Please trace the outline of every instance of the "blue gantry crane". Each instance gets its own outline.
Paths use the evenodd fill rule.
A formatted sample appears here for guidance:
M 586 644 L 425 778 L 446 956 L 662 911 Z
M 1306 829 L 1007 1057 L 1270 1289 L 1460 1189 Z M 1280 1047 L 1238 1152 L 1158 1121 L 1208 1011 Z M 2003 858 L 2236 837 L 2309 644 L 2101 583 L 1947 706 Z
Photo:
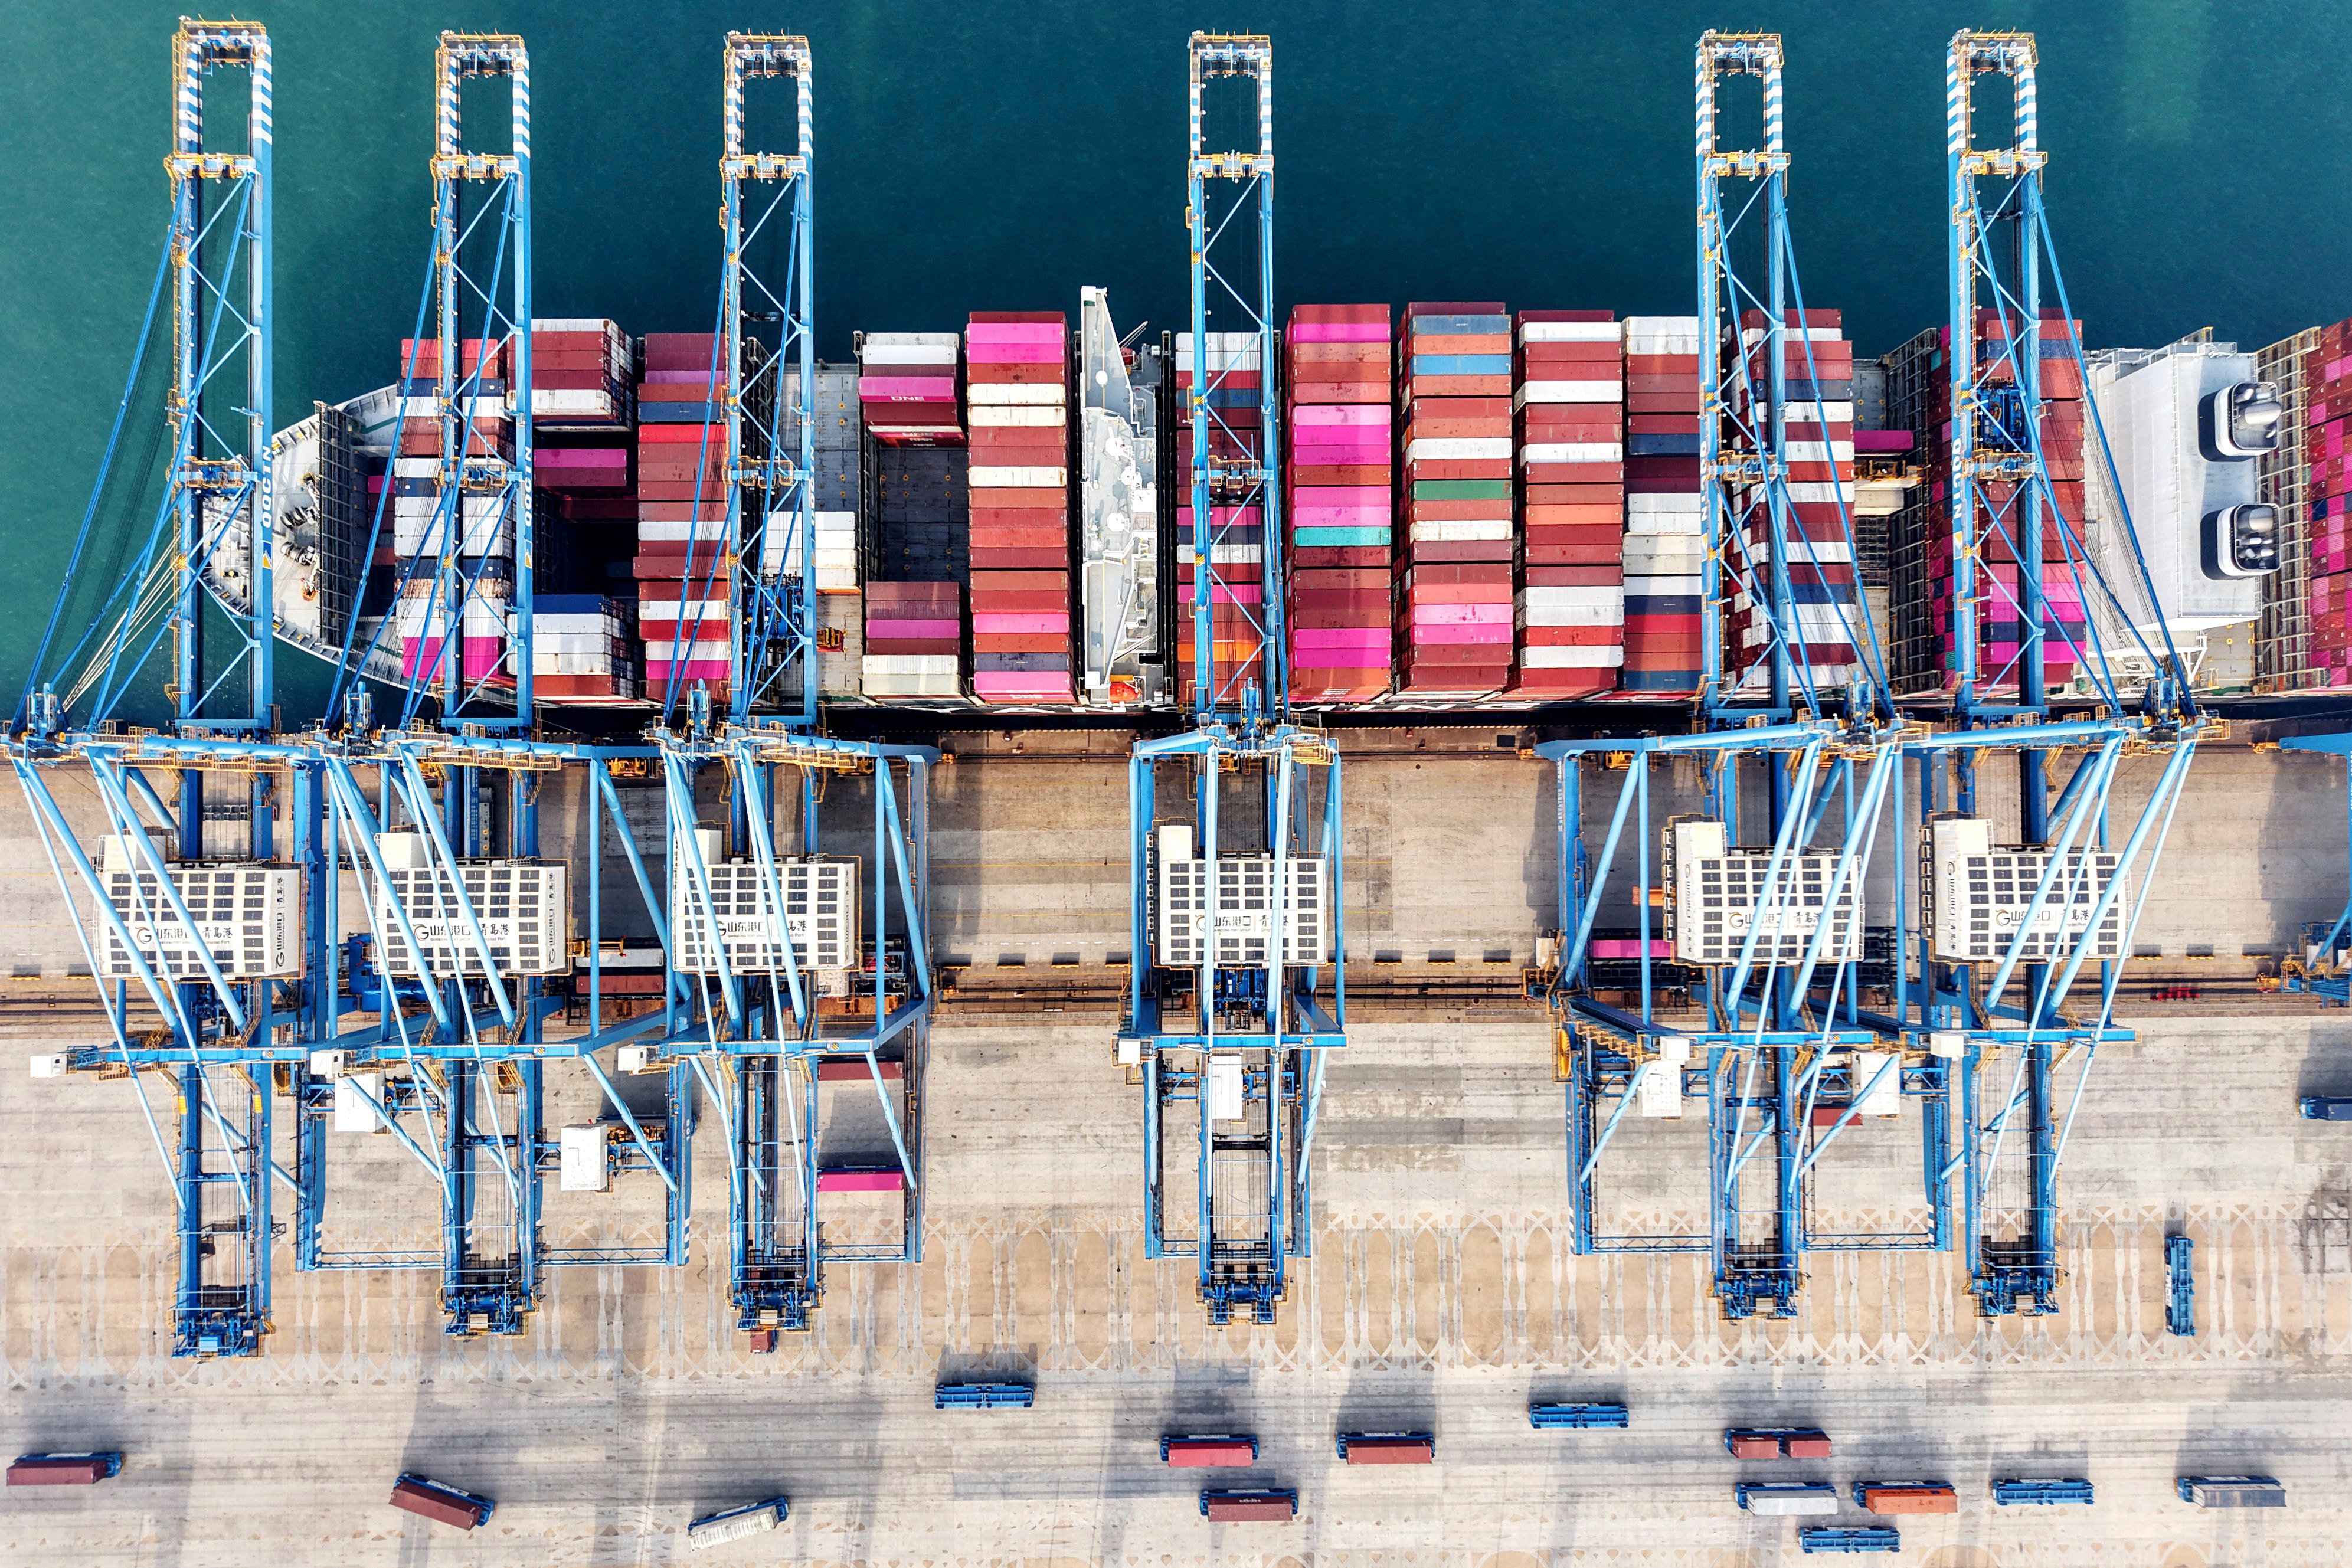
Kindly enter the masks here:
M 2042 186 L 2035 47 L 2032 34 L 1958 32 L 1947 58 L 1951 304 L 1948 348 L 1951 565 L 1948 728 L 1906 744 L 1919 776 L 1919 908 L 1897 911 L 1902 966 L 1894 1019 L 1906 1040 L 1955 1065 L 1962 1148 L 1942 1174 L 1959 1176 L 1971 1287 L 1985 1315 L 2057 1311 L 2060 1164 L 2099 1045 L 2131 1038 L 2112 1018 L 2121 971 L 2204 720 L 2160 612 L 2151 632 L 2135 629 L 2084 543 L 2081 517 L 2060 507 L 2046 437 L 2045 384 L 2054 364 L 2082 371 L 2082 344 L 2051 240 Z M 1978 146 L 1972 89 L 1987 75 L 2009 78 L 2012 139 L 2008 146 Z M 2157 768 L 2139 812 L 2117 845 L 2108 841 L 2111 793 L 2126 759 Z M 2077 603 L 2113 605 L 2135 646 L 2109 650 L 2094 615 L 2077 631 L 2053 608 L 2061 582 Z M 2156 600 L 2117 483 L 2116 531 L 2150 604 Z M 2063 1007 L 2086 962 L 2097 967 L 2096 1012 L 2076 1017 Z M 2077 668 L 2072 685 L 2089 687 L 2074 713 L 2053 712 L 2053 668 Z M 2085 402 L 2093 462 L 2115 472 L 2095 403 Z M 2014 650 L 1987 644 L 1986 620 L 2019 625 Z M 2015 764 L 2010 800 L 1982 775 L 1985 763 Z M 2016 838 L 2007 842 L 1996 815 L 2013 809 Z M 2120 672 L 2126 656 L 2144 675 L 2136 690 Z
M 1179 546 L 1192 575 L 1192 728 L 1137 744 L 1130 759 L 1131 976 L 1117 1053 L 1144 1088 L 1147 1255 L 1194 1259 L 1201 1298 L 1212 1322 L 1273 1322 L 1287 1285 L 1286 1261 L 1311 1250 L 1309 1163 L 1328 1051 L 1345 1044 L 1339 758 L 1328 737 L 1291 722 L 1283 618 L 1279 416 L 1274 379 L 1272 47 L 1265 36 L 1194 33 L 1190 39 L 1189 197 L 1192 361 L 1189 385 L 1191 531 Z M 1226 108 L 1255 109 L 1255 148 L 1213 151 L 1203 96 L 1223 93 Z M 1219 321 L 1238 321 L 1240 330 L 1212 337 Z M 1227 411 L 1254 407 L 1255 427 Z
M 1780 37 L 1707 32 L 1696 47 L 1700 511 L 1706 541 L 1702 593 L 1702 677 L 1687 733 L 1544 743 L 1536 751 L 1559 768 L 1560 864 L 1557 949 L 1535 980 L 1554 1009 L 1567 1103 L 1574 1241 L 1580 1251 L 1707 1252 L 1721 1309 L 1733 1318 L 1792 1311 L 1801 1280 L 1806 1184 L 1813 1165 L 1857 1112 L 1850 1107 L 1816 1135 L 1812 1111 L 1825 1103 L 1853 1106 L 1884 1090 L 1938 1101 L 1941 1083 L 1906 1074 L 1856 1011 L 1865 879 L 1884 823 L 1899 800 L 1896 722 L 1874 628 L 1855 592 L 1823 566 L 1853 559 L 1853 528 L 1843 493 L 1826 505 L 1791 485 L 1791 448 L 1826 444 L 1836 389 L 1816 363 L 1788 229 Z M 1595 1189 L 1604 1153 L 1630 1113 L 1673 1122 L 1695 1096 L 1707 1110 L 1708 1231 L 1632 1232 L 1612 1223 Z M 1630 893 L 1635 925 L 1634 960 L 1600 985 L 1591 944 L 1603 908 Z M 1654 860 L 1653 781 L 1691 763 L 1704 784 L 1703 810 L 1674 817 Z M 1752 148 L 1722 144 L 1719 95 L 1727 78 L 1757 78 L 1762 134 Z M 1594 854 L 1582 820 L 1585 786 L 1621 772 L 1608 829 Z M 1727 637 L 1726 612 L 1738 610 L 1750 634 Z M 1629 815 L 1634 822 L 1630 868 L 1619 863 Z M 1851 661 L 1820 662 L 1832 643 L 1854 649 Z
M 341 722 L 304 737 L 325 804 L 312 859 L 326 891 L 318 930 L 341 931 L 337 891 L 346 864 L 358 885 L 365 942 L 325 945 L 314 959 L 315 988 L 337 1003 L 288 1075 L 298 1103 L 296 1261 L 300 1269 L 437 1269 L 446 1333 L 520 1333 L 552 1266 L 684 1262 L 689 1203 L 691 1080 L 685 1063 L 670 1063 L 659 1116 L 635 1110 L 599 1056 L 684 1030 L 683 991 L 670 986 L 657 1012 L 606 1027 L 601 841 L 608 818 L 616 828 L 654 930 L 663 933 L 662 905 L 633 840 L 612 776 L 615 766 L 649 771 L 654 751 L 545 739 L 531 683 L 530 100 L 528 49 L 517 36 L 442 34 L 436 53 L 434 220 L 427 282 L 394 399 L 383 486 L 362 559 L 373 559 L 389 512 L 404 568 L 396 606 L 374 634 L 397 638 L 398 725 L 375 730 L 369 673 L 386 670 L 374 647 L 353 651 L 350 626 L 329 707 Z M 440 1239 L 436 1248 L 336 1245 L 330 1197 L 336 1136 L 385 1132 L 423 1168 L 437 1200 Z M 658 1241 L 551 1246 L 542 1229 L 545 1176 L 553 1169 L 571 1186 L 598 1191 L 618 1172 L 648 1171 L 667 1189 Z M 550 790 L 567 782 L 585 799 L 590 850 L 584 975 L 573 974 L 571 868 L 541 856 L 539 811 Z M 596 1082 L 611 1116 L 582 1129 L 544 1125 L 549 1061 L 577 1061 Z M 466 82 L 506 83 L 506 124 L 469 128 L 462 107 Z M 587 994 L 586 1032 L 550 1040 L 547 1021 L 566 1005 L 565 976 Z M 373 1014 L 374 1023 L 340 1027 L 346 1013 Z
M 723 612 L 729 676 L 720 693 L 673 664 L 657 729 L 670 852 L 668 968 L 693 1004 L 694 1030 L 660 1048 L 696 1071 L 725 1125 L 730 1155 L 730 1294 L 743 1331 L 804 1330 L 821 1298 L 826 1260 L 919 1261 L 921 1243 L 920 1085 L 933 987 L 926 915 L 928 779 L 935 748 L 831 737 L 819 726 L 814 501 L 815 376 L 811 54 L 800 36 L 729 34 L 723 49 L 722 267 L 704 444 L 725 443 L 726 496 L 706 518 L 725 546 L 702 570 Z M 789 84 L 797 146 L 782 153 L 746 145 L 746 93 L 761 79 Z M 830 1194 L 839 1215 L 827 1230 L 819 1206 Z M 858 1133 L 856 1106 L 874 1105 Z
M 65 903 L 77 918 L 86 963 L 99 983 L 110 1041 L 37 1059 L 37 1074 L 92 1071 L 129 1081 L 174 1192 L 178 1255 L 172 1343 L 176 1355 L 255 1354 L 270 1327 L 275 1182 L 291 1178 L 272 1158 L 273 1115 L 265 1053 L 281 1030 L 303 1028 L 318 1003 L 302 980 L 301 906 L 317 890 L 279 852 L 283 836 L 301 840 L 316 807 L 315 775 L 267 736 L 273 719 L 270 550 L 272 74 L 268 37 L 259 25 L 183 20 L 174 37 L 169 223 L 131 374 L 61 589 L 11 727 L 12 762 Z M 142 507 L 160 489 L 147 532 L 122 572 L 85 591 L 84 564 L 103 513 Z M 104 819 L 97 844 L 85 845 L 48 779 L 86 777 Z M 119 721 L 148 699 L 165 637 L 173 643 L 162 679 L 172 724 L 163 732 L 127 730 Z M 161 356 L 160 473 L 139 464 L 150 374 Z M 243 72 L 245 110 L 210 113 L 212 78 Z M 215 602 L 208 572 L 246 585 L 246 610 Z M 157 1078 L 172 1092 L 160 1111 L 146 1086 Z

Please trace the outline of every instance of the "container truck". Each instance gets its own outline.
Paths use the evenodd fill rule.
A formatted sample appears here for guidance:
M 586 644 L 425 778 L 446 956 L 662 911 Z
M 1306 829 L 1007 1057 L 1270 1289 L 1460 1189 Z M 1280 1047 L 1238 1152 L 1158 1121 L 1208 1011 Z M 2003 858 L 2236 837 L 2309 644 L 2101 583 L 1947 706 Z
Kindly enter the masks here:
M 1825 1482 L 1742 1482 L 1735 1484 L 1735 1497 L 1741 1510 L 1768 1516 L 1834 1514 L 1840 1506 L 1836 1488 Z
M 1531 1427 L 1539 1429 L 1573 1429 L 1623 1428 L 1630 1426 L 1629 1408 L 1622 1403 L 1531 1403 L 1528 1408 Z
M 20 1455 L 8 1467 L 5 1484 L 11 1487 L 30 1486 L 91 1485 L 120 1474 L 123 1457 L 120 1451 L 78 1451 L 70 1452 L 37 1452 Z
M 1951 1513 L 1958 1512 L 1957 1491 L 1949 1483 L 1927 1480 L 1858 1480 L 1852 1485 L 1854 1503 L 1870 1513 L 1884 1515 Z
M 966 1382 L 942 1382 L 935 1387 L 935 1410 L 963 1409 L 1032 1408 L 1034 1401 L 1034 1391 L 1030 1385 L 1008 1383 Z
M 1349 1465 L 1426 1465 L 1434 1463 L 1434 1437 L 1431 1433 L 1343 1433 L 1337 1435 L 1336 1447 L 1337 1456 Z
M 1162 1463 L 1172 1468 L 1240 1467 L 1255 1463 L 1259 1447 L 1254 1435 L 1217 1435 L 1162 1436 L 1160 1448 Z
M 2078 1478 L 2009 1478 L 1995 1479 L 1991 1484 L 1991 1496 L 1995 1505 L 2092 1505 L 2095 1501 L 2095 1489 L 2089 1479 Z
M 1726 1449 L 1736 1458 L 1753 1459 L 1783 1458 L 1826 1458 L 1832 1457 L 1832 1440 L 1821 1429 L 1790 1427 L 1727 1427 L 1724 1436 Z
M 789 1518 L 788 1498 L 777 1496 L 762 1501 L 743 1505 L 691 1520 L 685 1540 L 689 1550 L 699 1550 L 735 1542 L 780 1528 Z
M 495 1500 L 405 1471 L 397 1478 L 389 1500 L 392 1506 L 432 1521 L 470 1531 L 487 1523 L 495 1511 Z
M 2176 1479 L 2179 1497 L 2202 1509 L 2285 1508 L 2287 1496 L 2281 1482 L 2265 1476 L 2226 1475 L 2222 1476 L 2183 1476 Z
M 1895 1553 L 1900 1551 L 1899 1532 L 1892 1527 L 1800 1527 L 1799 1542 L 1802 1554 L 1868 1554 Z
M 1287 1521 L 1295 1519 L 1297 1510 L 1297 1491 L 1290 1490 L 1270 1489 L 1208 1489 L 1199 1494 L 1202 1515 L 1216 1522 L 1254 1521 Z
M 2172 1235 L 2166 1238 L 2165 1255 L 2168 1287 L 2166 1319 L 2168 1333 L 2175 1336 L 2192 1336 L 2195 1333 L 2193 1261 L 2193 1241 L 2184 1235 Z
M 2352 1122 L 2352 1097 L 2336 1096 L 2306 1096 L 2300 1100 L 2301 1115 L 2305 1119 L 2332 1122 Z

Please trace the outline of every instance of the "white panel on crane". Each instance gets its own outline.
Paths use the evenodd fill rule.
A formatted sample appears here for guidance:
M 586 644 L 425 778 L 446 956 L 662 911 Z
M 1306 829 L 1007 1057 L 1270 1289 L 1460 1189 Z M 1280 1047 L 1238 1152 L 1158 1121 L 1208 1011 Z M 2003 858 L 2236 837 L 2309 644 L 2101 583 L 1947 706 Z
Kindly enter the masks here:
M 415 977 L 421 971 L 394 912 L 396 899 L 424 951 L 423 970 L 437 977 L 483 975 L 482 945 L 487 944 L 496 970 L 504 975 L 550 975 L 570 969 L 568 869 L 561 862 L 515 860 L 467 860 L 457 862 L 459 880 L 421 850 L 422 835 L 388 832 L 378 840 L 387 865 L 383 880 L 371 889 L 383 974 Z
M 1950 962 L 1997 962 L 2015 945 L 2021 960 L 2040 961 L 2067 958 L 2079 942 L 2086 946 L 2086 961 L 2123 957 L 2123 923 L 2130 892 L 2122 886 L 2092 932 L 2091 916 L 2107 888 L 2119 881 L 2119 856 L 2105 850 L 2072 850 L 2060 867 L 2028 928 L 2024 917 L 2053 854 L 2044 848 L 1992 845 L 1990 824 L 1981 819 L 1947 818 L 1933 822 L 1923 850 L 1923 896 L 1936 958 Z
M 1213 867 L 1215 965 L 1223 968 L 1265 966 L 1274 921 L 1275 868 L 1272 855 L 1242 854 L 1221 856 Z M 1156 891 L 1157 962 L 1169 967 L 1196 967 L 1206 961 L 1212 873 L 1208 861 L 1160 856 Z M 1332 947 L 1326 862 L 1321 857 L 1291 857 L 1286 867 L 1287 895 L 1284 910 L 1283 961 L 1287 965 L 1314 965 L 1329 961 Z
M 1827 925 L 1817 959 L 1823 964 L 1855 962 L 1862 956 L 1863 925 L 1858 868 L 1850 872 L 1832 902 L 1829 894 L 1839 855 L 1823 852 L 1793 852 L 1782 857 L 1775 875 L 1772 851 L 1727 847 L 1725 824 L 1703 819 L 1673 823 L 1668 835 L 1667 880 L 1675 896 L 1668 909 L 1668 926 L 1676 962 L 1710 967 L 1737 964 L 1752 926 L 1757 932 L 1750 962 L 1760 967 L 1801 964 L 1817 931 Z
M 109 904 L 130 932 L 138 953 L 163 979 L 205 979 L 205 954 L 228 980 L 291 977 L 300 973 L 301 871 L 249 862 L 173 862 L 166 868 L 194 925 L 183 924 L 143 855 L 110 844 L 102 872 Z M 131 978 L 138 972 L 112 922 L 95 920 L 102 978 Z
M 701 880 L 681 858 L 672 878 L 671 917 L 676 968 L 688 973 L 717 973 L 721 948 L 729 969 L 735 974 L 760 974 L 787 964 L 783 936 L 790 937 L 792 958 L 802 968 L 824 973 L 849 969 L 858 964 L 858 859 L 776 857 L 773 878 L 782 890 L 784 919 L 780 932 L 770 880 L 756 858 L 707 859 L 710 903 L 705 907 Z

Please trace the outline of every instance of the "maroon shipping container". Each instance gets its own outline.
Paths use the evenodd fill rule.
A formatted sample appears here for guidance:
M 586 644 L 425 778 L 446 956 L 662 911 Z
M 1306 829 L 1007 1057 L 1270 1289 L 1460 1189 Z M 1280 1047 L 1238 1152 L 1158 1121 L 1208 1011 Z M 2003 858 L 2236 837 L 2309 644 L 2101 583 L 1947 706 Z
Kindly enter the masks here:
M 1767 1433 L 1739 1433 L 1727 1435 L 1727 1445 L 1733 1457 L 1743 1459 L 1768 1459 L 1780 1458 L 1780 1440 L 1777 1436 Z
M 394 1485 L 389 1500 L 392 1506 L 438 1522 L 471 1531 L 488 1517 L 488 1511 L 474 1500 L 404 1476 Z
M 822 1082 L 848 1081 L 871 1082 L 873 1074 L 863 1056 L 847 1058 L 827 1057 L 818 1059 L 817 1080 Z M 898 1082 L 903 1077 L 903 1064 L 900 1061 L 877 1059 L 874 1065 L 884 1082 Z
M 67 1455 L 28 1455 L 13 1461 L 7 1469 L 5 1484 L 10 1487 L 31 1486 L 93 1485 L 108 1478 L 109 1469 L 107 1455 L 92 1453 Z
M 1349 1465 L 1425 1465 L 1434 1463 L 1434 1441 L 1425 1437 L 1398 1436 L 1357 1436 L 1345 1438 L 1345 1462 Z
M 1203 1514 L 1213 1522 L 1248 1521 L 1290 1521 L 1296 1517 L 1296 1499 L 1288 1493 L 1251 1494 L 1242 1493 L 1208 1493 L 1203 1495 L 1202 1506 Z
M 1832 1453 L 1832 1441 L 1826 1435 L 1818 1431 L 1791 1432 L 1786 1442 L 1788 1457 L 1799 1458 L 1830 1458 Z M 1818 325 L 1836 325 L 1832 322 L 1813 322 Z M 1821 316 L 1824 312 L 1810 312 L 1808 316 Z

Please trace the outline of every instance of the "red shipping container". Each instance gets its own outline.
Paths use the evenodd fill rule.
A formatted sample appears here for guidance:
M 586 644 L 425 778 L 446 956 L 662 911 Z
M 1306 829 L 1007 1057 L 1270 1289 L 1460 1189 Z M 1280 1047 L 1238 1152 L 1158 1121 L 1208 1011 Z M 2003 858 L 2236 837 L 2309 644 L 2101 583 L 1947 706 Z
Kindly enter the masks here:
M 1529 566 L 1596 565 L 1619 561 L 1622 558 L 1621 547 L 1613 544 L 1594 545 L 1531 544 L 1523 547 L 1523 561 Z
M 1068 556 L 1066 549 L 986 549 L 975 548 L 970 551 L 970 565 L 975 570 L 1027 570 L 1067 565 Z

